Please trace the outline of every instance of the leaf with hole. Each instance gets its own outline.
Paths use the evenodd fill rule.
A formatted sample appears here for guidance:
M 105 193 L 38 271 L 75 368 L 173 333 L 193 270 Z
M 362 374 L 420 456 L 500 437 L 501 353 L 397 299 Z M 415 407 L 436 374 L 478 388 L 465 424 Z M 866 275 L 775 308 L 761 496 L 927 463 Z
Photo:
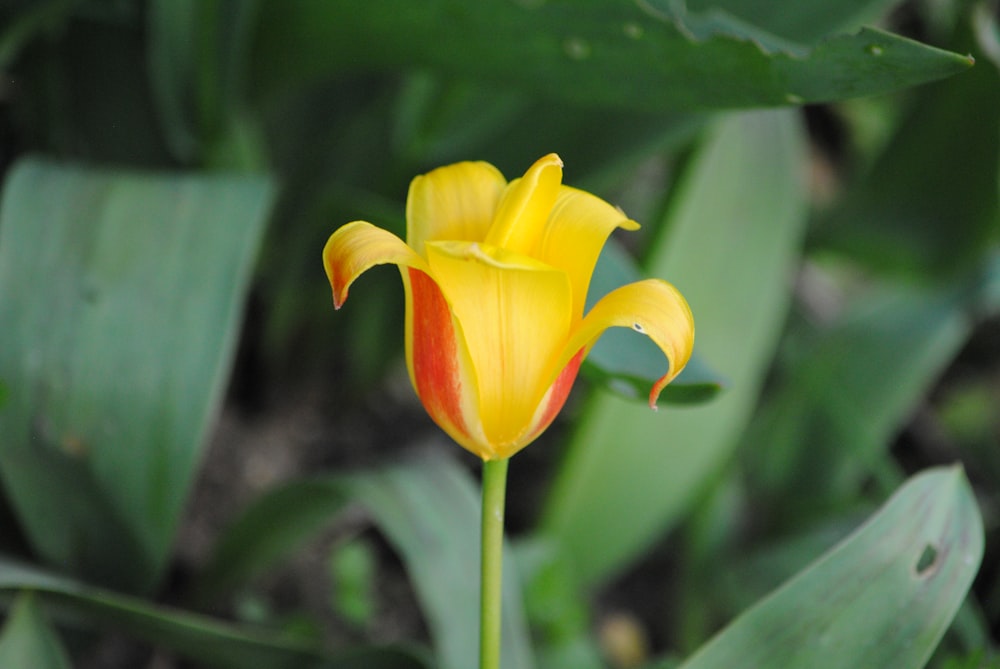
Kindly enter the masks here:
M 960 467 L 931 469 L 910 479 L 873 517 L 835 548 L 733 622 L 682 665 L 682 669 L 722 669 L 736 666 L 748 669 L 855 669 L 859 667 L 892 667 L 896 669 L 918 669 L 925 664 L 965 598 L 982 560 L 984 542 L 983 527 L 976 500 Z

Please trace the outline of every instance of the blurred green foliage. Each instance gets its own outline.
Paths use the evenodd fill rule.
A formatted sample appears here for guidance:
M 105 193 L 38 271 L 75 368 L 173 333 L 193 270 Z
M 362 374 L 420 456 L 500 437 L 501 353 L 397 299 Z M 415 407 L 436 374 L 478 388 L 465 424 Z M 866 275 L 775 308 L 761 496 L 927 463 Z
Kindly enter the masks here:
M 111 631 L 208 667 L 469 667 L 475 652 L 476 483 L 456 447 L 397 457 L 425 434 L 418 409 L 401 401 L 402 298 L 395 272 L 374 272 L 354 288 L 351 305 L 335 318 L 318 258 L 325 238 L 340 224 L 360 217 L 402 234 L 406 183 L 417 173 L 451 161 L 483 158 L 513 177 L 539 156 L 556 150 L 566 163 L 566 181 L 623 206 L 644 230 L 615 240 L 600 261 L 590 299 L 643 272 L 669 279 L 690 299 L 698 330 L 695 360 L 651 412 L 640 402 L 661 361 L 634 332 L 611 332 L 597 347 L 560 425 L 516 458 L 512 467 L 504 667 L 635 667 L 602 639 L 621 611 L 652 650 L 647 667 L 784 666 L 989 667 L 1000 622 L 1000 574 L 995 570 L 1000 492 L 1000 54 L 995 2 L 967 0 L 687 0 L 543 0 L 314 2 L 310 0 L 10 0 L 0 5 L 0 586 L 7 609 L 0 645 L 2 666 L 62 667 L 81 660 Z M 206 512 L 191 493 L 212 480 L 204 451 L 221 407 L 256 428 L 312 394 L 324 417 L 322 475 L 307 457 L 291 481 L 248 498 L 245 512 L 213 536 L 213 554 L 194 561 L 176 539 L 187 518 Z M 319 609 L 272 602 L 268 582 L 335 521 L 336 541 L 322 545 Z M 415 608 L 419 630 L 401 646 L 389 611 Z M 264 602 L 250 622 L 238 602 Z M 805 650 L 837 647 L 817 660 Z

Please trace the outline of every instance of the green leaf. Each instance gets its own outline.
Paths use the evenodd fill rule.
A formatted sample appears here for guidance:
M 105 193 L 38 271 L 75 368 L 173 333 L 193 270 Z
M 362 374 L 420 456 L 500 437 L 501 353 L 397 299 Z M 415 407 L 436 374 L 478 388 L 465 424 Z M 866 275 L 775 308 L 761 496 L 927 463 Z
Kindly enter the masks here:
M 399 648 L 358 648 L 329 652 L 310 642 L 268 629 L 234 625 L 205 616 L 150 604 L 138 598 L 122 595 L 19 563 L 0 555 L 0 590 L 30 589 L 52 616 L 65 623 L 87 629 L 115 630 L 172 650 L 200 664 L 227 669 L 368 669 L 419 669 L 426 666 L 413 652 Z
M 945 287 L 885 285 L 868 292 L 849 307 L 838 322 L 808 345 L 806 354 L 789 362 L 788 373 L 760 409 L 745 437 L 742 451 L 754 454 L 745 461 L 759 504 L 764 505 L 769 497 L 776 500 L 775 514 L 805 512 L 829 507 L 830 499 L 849 500 L 867 478 L 879 470 L 879 462 L 894 435 L 970 335 L 977 320 L 1000 309 L 1000 261 L 994 260 Z M 789 495 L 808 502 L 793 509 L 781 509 Z
M 1000 236 L 1000 192 L 996 186 L 1000 177 L 1000 126 L 994 122 L 969 123 L 966 110 L 975 109 L 985 120 L 1000 117 L 1000 77 L 996 68 L 984 58 L 970 73 L 921 89 L 900 128 L 874 164 L 858 175 L 847 195 L 820 228 L 816 244 L 851 254 L 878 272 L 902 272 L 922 279 L 930 272 L 953 274 L 973 264 Z M 960 40 L 964 47 L 974 48 L 971 35 Z
M 10 21 L 0 32 L 0 70 L 6 70 L 17 57 L 23 48 L 33 39 L 46 32 L 52 32 L 62 27 L 78 4 L 80 0 L 49 0 L 45 2 L 35 3 L 30 10 L 25 10 L 12 17 L 2 17 Z
M 667 363 L 658 347 L 646 337 L 621 328 L 614 328 L 604 333 L 587 356 L 582 369 L 588 377 L 623 397 L 646 402 L 651 388 L 661 375 L 667 371 Z M 661 406 L 673 403 L 698 403 L 712 400 L 722 389 L 725 383 L 698 355 L 693 357 L 681 374 L 664 389 L 658 402 Z M 586 310 L 614 288 L 642 279 L 642 275 L 624 249 L 612 238 L 605 246 L 599 258 L 588 292 Z
M 828 0 L 800 0 L 796 2 L 774 2 L 770 0 L 687 0 L 686 5 L 688 10 L 696 13 L 722 11 L 749 22 L 773 34 L 802 43 L 811 43 L 823 37 L 844 31 L 856 29 L 866 23 L 873 23 L 892 7 L 901 4 L 901 0 L 842 0 L 835 2 Z
M 831 39 L 812 49 L 767 39 L 784 50 L 763 49 L 763 32 L 734 23 L 697 21 L 685 15 L 683 21 L 646 3 L 626 4 L 609 0 L 553 0 L 534 2 L 438 0 L 416 4 L 402 0 L 374 0 L 362 12 L 347 4 L 297 1 L 264 4 L 257 56 L 257 80 L 265 93 L 343 73 L 348 68 L 388 69 L 421 65 L 463 76 L 505 84 L 580 105 L 625 108 L 638 111 L 709 109 L 810 103 L 887 92 L 957 73 L 972 65 L 967 58 L 873 29 Z
M 347 620 L 359 626 L 368 626 L 374 619 L 377 607 L 376 587 L 377 577 L 377 557 L 371 542 L 361 539 L 356 539 L 333 548 L 329 558 L 328 566 L 332 587 L 331 605 L 338 614 Z
M 200 456 L 205 432 L 221 398 L 233 352 L 244 295 L 273 190 L 267 178 L 104 171 L 31 159 L 20 162 L 9 175 L 0 211 L 0 323 L 0 373 L 11 392 L 0 414 L 0 474 L 11 502 L 34 548 L 49 564 L 97 582 L 132 590 L 147 590 L 162 573 Z
M 147 4 L 148 64 L 152 92 L 168 143 L 174 156 L 185 163 L 204 157 L 214 141 L 234 139 L 225 137 L 223 131 L 238 132 L 239 128 L 228 127 L 237 121 L 232 115 L 244 93 L 245 70 L 249 64 L 250 45 L 256 25 L 258 0 L 151 0 Z
M 337 479 L 304 479 L 270 491 L 256 500 L 226 531 L 216 543 L 210 560 L 199 580 L 198 590 L 200 599 L 209 599 L 234 588 L 262 571 L 315 535 L 331 521 L 350 501 L 346 484 Z
M 71 669 L 70 661 L 58 637 L 39 608 L 32 593 L 26 592 L 18 596 L 9 614 L 0 637 L 0 666 L 15 668 L 19 667 L 35 669 Z
M 679 184 L 665 233 L 649 258 L 648 273 L 672 281 L 691 303 L 697 330 L 695 350 L 731 382 L 729 389 L 707 405 L 656 412 L 607 395 L 595 396 L 583 416 L 545 508 L 542 530 L 557 539 L 584 582 L 599 582 L 632 560 L 674 522 L 730 456 L 754 406 L 780 332 L 790 295 L 789 278 L 797 261 L 806 214 L 804 187 L 805 141 L 797 114 L 785 111 L 726 116 L 706 139 Z
M 981 562 L 983 551 L 983 526 L 975 500 L 960 467 L 931 470 L 911 479 L 861 528 L 814 564 L 738 618 L 683 665 L 681 669 L 711 669 L 727 667 L 802 669 L 853 669 L 857 667 L 892 667 L 896 669 L 917 669 L 923 667 L 963 601 Z
M 360 503 L 370 512 L 377 526 L 397 549 L 403 559 L 434 639 L 439 666 L 443 669 L 462 669 L 476 665 L 478 655 L 479 495 L 468 474 L 449 458 L 430 453 L 395 466 L 350 475 L 326 477 L 293 482 L 259 498 L 222 537 L 208 572 L 209 578 L 224 578 L 227 585 L 246 580 L 320 530 L 322 515 L 328 518 L 349 499 Z M 530 647 L 512 552 L 505 551 L 502 666 L 506 668 L 531 667 Z
M 394 143 L 404 147 L 403 155 L 419 157 L 419 168 L 464 160 L 472 156 L 483 156 L 510 177 L 524 172 L 525 164 L 547 150 L 557 151 L 565 163 L 567 184 L 599 194 L 612 192 L 620 187 L 624 179 L 634 173 L 636 164 L 649 157 L 688 143 L 709 117 L 696 113 L 643 113 L 617 109 L 582 109 L 549 100 L 539 100 L 518 92 L 475 81 L 455 80 L 422 70 L 405 78 L 397 106 Z

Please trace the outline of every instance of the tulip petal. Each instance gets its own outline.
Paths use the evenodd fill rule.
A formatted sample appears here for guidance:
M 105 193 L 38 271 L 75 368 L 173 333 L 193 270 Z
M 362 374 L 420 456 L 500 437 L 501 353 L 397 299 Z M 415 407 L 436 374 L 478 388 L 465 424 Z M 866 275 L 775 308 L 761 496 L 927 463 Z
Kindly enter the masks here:
M 407 230 L 407 243 L 423 257 L 425 241 L 444 240 L 481 241 L 486 237 L 507 181 L 496 168 L 486 162 L 463 162 L 439 168 L 413 179 L 410 186 L 406 208 Z
M 480 414 L 485 434 L 499 457 L 506 457 L 527 443 L 541 403 L 557 375 L 546 376 L 553 360 L 560 354 L 571 326 L 571 289 L 565 273 L 528 257 L 484 244 L 443 242 L 433 242 L 426 245 L 431 270 L 463 332 L 479 385 Z
M 569 275 L 573 290 L 573 315 L 578 319 L 582 317 L 589 285 L 598 257 L 610 234 L 619 227 L 629 230 L 639 229 L 639 224 L 631 220 L 620 210 L 592 194 L 566 186 L 562 186 L 536 248 L 533 256 L 555 267 L 562 269 Z
M 332 289 L 335 308 L 339 309 L 347 299 L 349 287 L 358 276 L 371 267 L 381 264 L 393 264 L 413 267 L 424 271 L 428 270 L 427 263 L 399 238 L 393 234 L 364 221 L 355 221 L 341 227 L 330 236 L 323 250 L 324 266 Z
M 549 378 L 554 378 L 582 348 L 587 352 L 608 327 L 629 327 L 650 337 L 664 353 L 669 363 L 669 370 L 654 384 L 649 397 L 650 407 L 655 409 L 658 396 L 662 390 L 684 367 L 690 358 L 694 342 L 694 321 L 689 305 L 677 289 L 667 282 L 657 279 L 648 279 L 623 286 L 608 294 L 595 304 L 580 324 L 576 327 Z
M 553 152 L 535 162 L 522 178 L 512 181 L 505 190 L 499 204 L 493 224 L 484 240 L 487 244 L 526 255 L 531 255 L 559 193 L 562 176 L 562 160 Z

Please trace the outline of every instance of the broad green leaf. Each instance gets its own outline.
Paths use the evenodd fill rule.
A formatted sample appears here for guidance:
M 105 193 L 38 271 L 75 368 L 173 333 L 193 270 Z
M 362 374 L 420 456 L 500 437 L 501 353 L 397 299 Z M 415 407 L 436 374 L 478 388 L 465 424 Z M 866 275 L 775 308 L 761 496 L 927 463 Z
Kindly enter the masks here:
M 402 0 L 378 0 L 367 3 L 363 12 L 350 5 L 297 0 L 264 4 L 257 53 L 257 80 L 265 92 L 341 74 L 349 68 L 389 69 L 417 65 L 438 68 L 445 72 L 503 84 L 582 105 L 653 111 L 769 106 L 826 101 L 890 91 L 957 73 L 970 66 L 970 59 L 873 29 L 831 39 L 812 49 L 782 43 L 783 51 L 765 50 L 762 31 L 716 21 L 693 36 L 691 20 L 681 24 L 671 14 L 644 3 L 622 3 L 609 0 L 553 0 L 534 2 L 438 0 L 416 4 Z
M 802 355 L 790 361 L 787 375 L 760 409 L 744 440 L 743 451 L 753 456 L 746 459 L 747 471 L 756 487 L 757 503 L 764 507 L 771 498 L 775 500 L 774 514 L 800 513 L 828 507 L 831 498 L 845 501 L 855 494 L 866 478 L 872 475 L 898 429 L 965 342 L 979 319 L 1000 309 L 1000 262 L 996 258 L 961 280 L 940 288 L 888 285 L 871 290 L 852 305 L 830 331 L 819 336 Z M 780 508 L 789 495 L 809 501 L 792 510 Z
M 896 669 L 922 668 L 961 605 L 978 570 L 983 552 L 983 527 L 975 499 L 960 467 L 931 470 L 912 478 L 872 518 L 837 547 L 738 618 L 685 663 L 681 669 L 713 669 L 726 667 L 802 669 L 854 669 L 858 667 L 892 667 Z
M 71 669 L 71 664 L 58 637 L 39 608 L 32 593 L 26 592 L 18 596 L 10 610 L 0 638 L 0 666 L 13 668 L 50 669 Z
M 205 432 L 221 398 L 235 342 L 244 295 L 273 190 L 267 178 L 104 171 L 31 159 L 20 162 L 9 175 L 0 210 L 0 377 L 9 387 L 9 399 L 0 411 L 0 477 L 34 549 L 51 565 L 100 583 L 133 590 L 147 590 L 161 575 L 200 455 Z
M 614 328 L 603 334 L 586 358 L 582 370 L 588 377 L 624 397 L 647 402 L 649 391 L 660 376 L 667 371 L 667 364 L 660 349 L 648 338 L 624 329 Z M 710 400 L 724 387 L 724 381 L 698 356 L 694 356 L 683 372 L 662 391 L 659 401 L 660 406 L 675 403 L 698 403 Z M 640 279 L 642 275 L 626 252 L 612 238 L 605 246 L 600 256 L 588 292 L 586 309 L 613 289 Z
M 1000 238 L 1000 122 L 1000 76 L 995 66 L 974 49 L 981 62 L 970 73 L 921 89 L 901 126 L 879 158 L 869 169 L 859 174 L 843 200 L 820 228 L 816 244 L 852 254 L 875 270 L 901 272 L 923 278 L 931 271 L 952 275 L 974 263 L 991 242 Z M 971 35 L 960 40 L 964 48 L 974 48 Z M 966 113 L 971 109 L 977 110 L 977 121 L 971 123 Z
M 706 405 L 656 411 L 609 396 L 595 396 L 582 418 L 547 504 L 541 529 L 558 540 L 586 583 L 600 581 L 627 564 L 673 523 L 731 454 L 752 409 L 776 344 L 790 295 L 790 278 L 798 256 L 806 214 L 803 175 L 805 171 L 804 137 L 798 118 L 792 111 L 747 113 L 723 118 L 708 137 L 679 183 L 663 236 L 648 259 L 648 274 L 670 280 L 687 298 L 693 311 L 697 330 L 695 350 L 728 380 L 727 391 Z
M 114 630 L 171 650 L 201 665 L 226 669 L 417 669 L 428 667 L 414 652 L 400 648 L 353 648 L 333 652 L 322 649 L 317 643 L 259 627 L 239 626 L 201 615 L 151 604 L 141 599 L 119 594 L 19 563 L 0 555 L 0 591 L 31 590 L 39 602 L 60 622 L 86 629 Z
M 246 580 L 319 531 L 324 515 L 329 521 L 346 500 L 356 501 L 369 511 L 375 523 L 401 554 L 434 639 L 439 666 L 443 669 L 462 669 L 476 665 L 478 652 L 479 542 L 479 494 L 467 474 L 452 459 L 431 453 L 393 466 L 350 475 L 324 477 L 293 482 L 258 499 L 221 538 L 208 573 L 210 578 L 224 577 L 227 586 Z M 505 561 L 502 666 L 506 668 L 531 667 L 531 655 L 513 556 L 508 549 Z

